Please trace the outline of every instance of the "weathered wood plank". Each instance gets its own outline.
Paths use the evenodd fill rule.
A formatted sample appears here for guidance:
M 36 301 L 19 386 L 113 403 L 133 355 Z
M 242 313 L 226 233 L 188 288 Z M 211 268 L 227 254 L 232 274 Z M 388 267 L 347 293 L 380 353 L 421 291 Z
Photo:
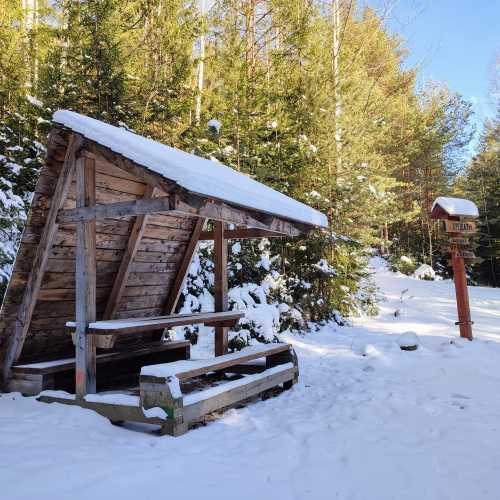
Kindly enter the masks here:
M 192 231 L 190 240 L 189 241 L 184 252 L 183 258 L 178 269 L 175 279 L 173 283 L 167 300 L 164 307 L 164 314 L 170 314 L 174 313 L 187 276 L 190 265 L 199 243 L 199 237 L 205 223 L 205 219 L 199 218 L 196 222 Z
M 74 209 L 64 210 L 60 210 L 57 220 L 59 224 L 64 224 L 94 219 L 124 216 L 134 216 L 158 212 L 167 212 L 171 209 L 170 204 L 170 197 L 164 195 L 163 197 L 147 199 L 139 199 L 132 201 L 128 201 L 109 203 L 92 207 L 79 207 Z
M 48 260 L 46 267 L 46 273 L 75 273 L 75 259 L 63 259 L 51 257 Z M 114 261 L 97 261 L 97 273 L 116 273 L 119 267 L 119 262 Z M 27 259 L 21 259 L 16 267 L 17 272 L 30 272 L 33 263 Z M 153 268 L 148 269 L 140 266 L 139 271 L 157 271 Z M 146 264 L 142 263 L 142 265 L 150 266 L 154 266 L 154 264 Z
M 56 220 L 58 211 L 66 196 L 69 188 L 77 154 L 82 145 L 82 137 L 77 135 L 72 135 L 67 150 L 65 159 L 52 200 L 51 207 L 48 214 L 45 229 L 42 235 L 24 293 L 22 302 L 19 308 L 15 329 L 10 338 L 4 362 L 3 377 L 5 382 L 8 379 L 11 367 L 19 357 L 28 331 L 31 318 L 36 302 L 51 247 L 58 228 Z
M 149 272 L 141 273 L 133 272 L 129 273 L 129 278 L 126 286 L 158 285 L 170 285 L 175 277 L 175 271 L 167 271 L 162 273 L 153 272 Z
M 166 193 L 170 192 L 176 185 L 174 182 L 167 180 L 160 175 L 140 165 L 139 165 L 106 147 L 89 140 L 87 140 L 85 144 L 85 150 L 95 155 L 95 159 L 98 161 L 106 161 L 127 172 L 146 184 L 152 185 L 162 191 Z
M 290 222 L 272 215 L 257 213 L 251 210 L 234 206 L 223 202 L 205 198 L 193 193 L 186 193 L 179 189 L 175 193 L 171 195 L 172 200 L 171 205 L 172 214 L 182 214 L 203 217 L 214 220 L 252 228 L 263 229 L 281 233 L 286 236 L 297 236 L 303 232 L 307 232 L 312 228 L 300 223 Z
M 225 228 L 223 222 L 217 221 L 214 225 L 214 293 L 215 311 L 220 312 L 227 311 L 228 307 L 227 255 L 227 241 L 224 235 Z M 215 356 L 220 356 L 226 354 L 228 346 L 228 328 L 223 326 L 215 326 Z
M 124 335 L 152 331 L 160 329 L 192 324 L 209 323 L 214 321 L 227 322 L 234 322 L 244 317 L 244 313 L 237 311 L 226 311 L 224 312 L 218 312 L 182 314 L 144 318 L 138 318 L 135 320 L 121 322 L 116 320 L 112 320 L 98 321 L 93 323 L 88 327 L 88 331 L 95 335 L 107 335 L 111 334 Z M 68 329 L 75 329 L 72 326 Z
M 93 336 L 87 334 L 88 324 L 96 320 L 96 224 L 95 220 L 79 221 L 76 227 L 77 242 L 76 251 L 76 288 L 75 292 L 76 298 L 76 326 L 75 345 L 76 359 L 75 382 L 75 393 L 78 398 L 83 398 L 87 393 L 96 393 L 96 346 Z M 77 207 L 94 207 L 96 200 L 95 173 L 95 165 L 94 160 L 83 157 L 77 161 L 76 168 L 77 192 Z
M 243 380 L 239 385 L 227 389 L 223 392 L 200 400 L 194 403 L 185 405 L 182 410 L 184 422 L 188 423 L 197 420 L 204 415 L 219 409 L 230 406 L 238 402 L 242 401 L 284 383 L 294 379 L 296 371 L 294 367 L 283 368 L 282 369 L 276 368 L 276 373 L 272 373 L 266 376 L 266 371 L 260 374 L 247 376 L 248 381 Z M 251 377 L 262 377 L 255 380 Z
M 185 247 L 183 245 L 179 245 L 174 252 L 165 252 L 143 251 L 138 251 L 134 260 L 136 264 L 137 263 L 178 263 L 180 260 L 182 254 L 181 250 Z
M 126 286 L 123 297 L 147 296 L 162 295 L 166 294 L 170 285 L 164 283 L 161 285 L 135 286 Z
M 150 214 L 148 219 L 148 223 L 152 225 L 159 226 L 163 226 L 171 228 L 176 229 L 192 230 L 194 222 L 196 219 L 196 217 L 177 216 L 166 214 Z
M 262 238 L 281 237 L 285 236 L 281 233 L 262 229 L 248 228 L 239 228 L 232 230 L 226 230 L 225 235 L 226 239 L 243 239 Z M 214 231 L 203 231 L 200 235 L 200 240 L 214 240 Z
M 103 365 L 114 361 L 128 359 L 146 355 L 152 353 L 181 349 L 185 349 L 190 347 L 189 341 L 174 341 L 170 342 L 158 342 L 138 348 L 125 351 L 97 354 L 95 362 L 99 365 Z M 56 360 L 52 362 L 34 363 L 14 366 L 12 369 L 13 373 L 24 374 L 33 374 L 42 375 L 56 373 L 71 370 L 75 368 L 75 358 L 68 358 L 66 359 Z
M 132 227 L 127 246 L 126 248 L 109 297 L 104 314 L 104 319 L 112 319 L 114 314 L 118 310 L 119 304 L 126 286 L 132 263 L 137 251 L 147 223 L 147 214 L 137 216 L 135 221 Z M 144 199 L 150 199 L 153 197 L 154 187 L 148 185 L 144 194 Z
M 185 247 L 186 242 L 178 241 L 169 241 L 157 240 L 143 237 L 140 243 L 139 248 L 139 252 L 154 252 L 177 253 L 182 252 Z
M 106 234 L 98 233 L 96 236 L 96 246 L 100 249 L 112 249 L 123 250 L 126 246 L 128 239 L 128 235 L 112 234 Z M 76 231 L 60 228 L 58 232 L 53 239 L 54 246 L 72 247 L 76 247 Z M 28 228 L 23 235 L 22 244 L 37 244 L 40 240 L 40 236 L 34 233 Z
M 104 190 L 105 193 L 107 190 L 116 193 L 122 193 L 128 195 L 142 196 L 145 188 L 145 184 L 136 180 L 129 180 L 102 173 L 96 172 L 96 187 L 98 191 Z M 50 171 L 44 170 L 40 175 L 37 187 L 37 192 L 50 195 L 53 191 L 57 182 L 57 176 Z M 72 185 L 70 192 L 73 198 L 76 198 L 76 186 Z
M 130 311 L 139 309 L 150 308 L 160 308 L 165 302 L 166 294 L 161 294 L 157 295 L 141 296 L 128 297 L 124 297 L 120 303 L 117 311 Z
M 156 226 L 148 224 L 147 225 L 144 232 L 144 237 L 152 239 L 156 239 L 172 241 L 189 241 L 192 233 L 192 227 L 188 229 L 172 228 L 161 226 Z
M 112 422 L 118 422 L 129 421 L 164 426 L 169 424 L 165 420 L 157 417 L 148 417 L 144 414 L 141 406 L 137 402 L 137 406 L 87 401 L 83 399 L 77 399 L 60 397 L 56 397 L 45 395 L 41 395 L 37 400 L 47 403 L 55 403 L 73 405 L 92 410 L 108 419 Z
M 273 343 L 275 344 L 261 345 L 258 349 L 250 348 L 237 352 L 225 355 L 204 361 L 196 361 L 184 363 L 179 362 L 175 363 L 180 367 L 178 370 L 173 366 L 177 378 L 182 381 L 203 375 L 211 372 L 227 370 L 233 366 L 237 365 L 261 358 L 275 355 L 281 353 L 285 353 L 290 352 L 290 345 L 283 343 Z

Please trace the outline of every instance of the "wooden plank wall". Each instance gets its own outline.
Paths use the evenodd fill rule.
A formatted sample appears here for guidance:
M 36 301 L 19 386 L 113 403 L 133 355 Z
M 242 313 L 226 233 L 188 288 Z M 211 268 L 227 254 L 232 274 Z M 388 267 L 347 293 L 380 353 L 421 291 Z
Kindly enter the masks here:
M 124 293 L 115 318 L 149 316 L 161 314 L 177 270 L 194 226 L 195 219 L 158 214 L 150 215 L 130 273 Z M 76 227 L 73 223 L 60 228 L 56 237 L 20 361 L 24 362 L 39 361 L 74 355 L 74 349 L 69 336 L 64 330 L 65 322 L 74 319 L 75 307 L 75 261 Z M 0 315 L 0 363 L 5 350 L 7 338 L 12 331 L 12 327 L 45 221 L 64 156 L 65 147 L 64 140 L 59 144 L 49 144 L 46 164 L 43 168 L 36 187 L 31 210 Z M 97 288 L 97 320 L 102 317 L 133 223 L 133 217 L 99 220 L 96 228 Z M 96 200 L 98 204 L 133 200 L 144 196 L 145 184 L 132 175 L 115 166 L 96 161 Z M 75 208 L 75 179 L 63 208 Z M 145 341 L 136 337 L 132 339 L 122 339 L 121 343 Z M 166 194 L 159 192 L 158 196 Z

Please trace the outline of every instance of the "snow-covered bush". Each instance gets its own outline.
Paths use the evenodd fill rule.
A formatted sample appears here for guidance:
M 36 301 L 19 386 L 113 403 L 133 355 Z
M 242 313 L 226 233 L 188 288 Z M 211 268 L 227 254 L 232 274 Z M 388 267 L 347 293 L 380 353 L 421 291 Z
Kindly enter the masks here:
M 406 275 L 410 275 L 413 274 L 417 267 L 417 263 L 415 261 L 413 257 L 405 255 L 395 255 L 397 254 L 389 256 L 389 266 L 391 271 L 396 272 L 400 272 Z
M 302 241 L 288 240 L 250 240 L 232 241 L 229 246 L 229 265 L 228 272 L 230 309 L 245 311 L 245 316 L 230 334 L 230 349 L 240 349 L 253 341 L 270 342 L 279 339 L 280 333 L 289 330 L 304 332 L 316 325 L 331 320 L 344 325 L 343 317 L 373 307 L 373 291 L 369 282 L 365 280 L 363 257 L 358 256 L 348 240 L 335 238 L 328 240 L 332 247 L 332 263 L 324 258 L 325 236 L 313 235 Z M 192 263 L 181 300 L 181 313 L 208 311 L 213 310 L 214 265 L 212 259 L 212 243 L 203 243 Z M 201 337 L 212 337 L 211 331 L 197 324 L 179 329 L 192 343 L 197 343 Z
M 48 123 L 47 117 L 48 113 L 39 100 L 29 95 L 19 100 L 17 111 L 13 113 L 6 112 L 0 122 L 0 299 L 2 298 L 11 273 L 16 251 L 20 241 L 20 237 L 26 220 L 26 215 L 41 165 L 45 148 L 40 142 L 46 135 Z
M 418 279 L 431 281 L 435 280 L 436 276 L 436 274 L 434 270 L 430 265 L 426 264 L 422 264 L 414 271 L 413 276 L 414 277 Z

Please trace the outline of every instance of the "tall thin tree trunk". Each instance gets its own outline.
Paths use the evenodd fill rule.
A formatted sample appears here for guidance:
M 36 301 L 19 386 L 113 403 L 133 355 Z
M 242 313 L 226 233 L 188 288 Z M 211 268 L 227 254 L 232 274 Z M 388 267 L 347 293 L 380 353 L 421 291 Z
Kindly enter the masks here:
M 332 204 L 333 192 L 333 188 L 336 184 L 336 180 L 341 170 L 342 165 L 341 158 L 341 134 L 340 119 L 342 111 L 342 107 L 340 89 L 340 82 L 339 53 L 340 45 L 339 41 L 340 27 L 340 0 L 332 0 L 332 31 L 333 35 L 332 46 L 332 66 L 335 106 L 334 134 L 335 138 L 335 168 L 333 169 L 331 163 L 329 167 L 330 185 L 330 199 Z
M 202 94 L 204 86 L 204 69 L 205 47 L 205 35 L 202 31 L 199 38 L 199 56 L 197 72 L 197 90 L 195 112 L 195 121 L 196 125 L 200 125 L 201 115 L 202 98 Z M 205 0 L 200 0 L 200 7 L 201 15 L 204 16 L 205 14 Z

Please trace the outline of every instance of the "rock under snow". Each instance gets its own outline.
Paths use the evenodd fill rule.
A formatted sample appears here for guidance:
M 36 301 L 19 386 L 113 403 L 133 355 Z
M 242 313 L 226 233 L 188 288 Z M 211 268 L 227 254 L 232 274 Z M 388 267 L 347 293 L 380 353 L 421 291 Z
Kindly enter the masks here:
M 419 344 L 419 340 L 417 334 L 411 330 L 400 335 L 397 340 L 398 344 L 402 350 L 416 350 Z
M 413 277 L 420 279 L 435 279 L 436 275 L 434 270 L 430 265 L 426 264 L 423 264 L 417 268 L 413 273 Z

